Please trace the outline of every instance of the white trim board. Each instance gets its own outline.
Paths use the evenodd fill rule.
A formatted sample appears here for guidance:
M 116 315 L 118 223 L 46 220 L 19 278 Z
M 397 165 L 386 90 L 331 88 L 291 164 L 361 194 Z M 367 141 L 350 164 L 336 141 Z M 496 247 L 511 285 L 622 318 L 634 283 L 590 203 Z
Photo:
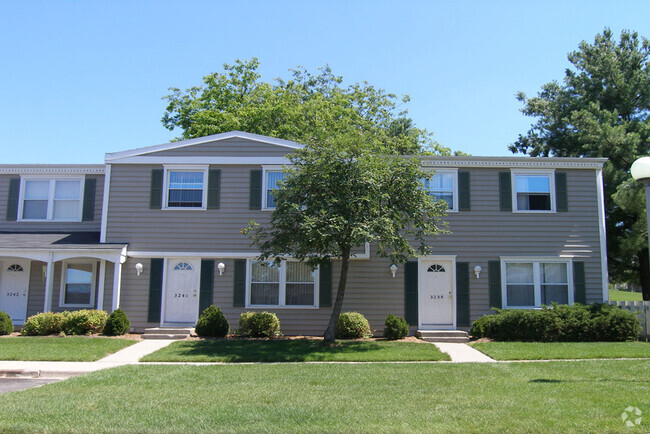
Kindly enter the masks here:
M 607 250 L 606 225 L 604 195 L 604 186 L 602 169 L 597 169 L 596 174 L 597 202 L 598 210 L 599 232 L 600 244 L 599 242 L 601 265 L 601 272 L 602 290 L 603 302 L 609 302 L 609 280 L 608 273 Z
M 285 165 L 289 164 L 289 160 L 284 157 L 220 157 L 198 156 L 137 156 L 133 157 L 118 158 L 110 160 L 110 163 L 129 164 L 146 164 L 169 165 L 218 165 L 222 166 L 227 165 L 252 165 L 256 166 L 268 164 L 273 165 Z
M 300 149 L 304 147 L 302 144 L 287 140 L 238 131 L 229 132 L 211 135 L 197 138 L 162 144 L 113 153 L 108 153 L 104 156 L 106 162 L 124 158 L 139 156 L 144 154 L 182 148 L 189 146 L 235 138 L 239 138 L 293 149 Z
M 489 157 L 467 156 L 427 156 L 425 157 L 420 157 L 422 167 L 468 167 L 491 168 L 530 168 L 528 169 L 541 168 L 574 169 L 601 169 L 607 158 L 579 158 L 557 157 Z
M 0 174 L 33 175 L 73 175 L 96 174 L 104 174 L 104 165 L 94 164 L 96 165 L 0 165 Z

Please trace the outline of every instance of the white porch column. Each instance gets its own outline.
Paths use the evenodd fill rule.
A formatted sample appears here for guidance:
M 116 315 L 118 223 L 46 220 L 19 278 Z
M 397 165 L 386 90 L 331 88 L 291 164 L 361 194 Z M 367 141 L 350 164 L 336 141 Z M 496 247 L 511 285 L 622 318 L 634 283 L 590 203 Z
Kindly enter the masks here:
M 52 302 L 54 279 L 54 266 L 53 255 L 50 251 L 46 267 L 45 291 L 43 312 L 50 312 L 52 308 Z
M 112 311 L 118 309 L 120 305 L 121 278 L 122 268 L 122 264 L 120 261 L 116 261 L 114 265 L 113 285 L 112 304 Z
M 97 301 L 96 306 L 98 310 L 103 310 L 104 301 L 105 283 L 106 260 L 101 259 L 100 262 L 98 277 Z

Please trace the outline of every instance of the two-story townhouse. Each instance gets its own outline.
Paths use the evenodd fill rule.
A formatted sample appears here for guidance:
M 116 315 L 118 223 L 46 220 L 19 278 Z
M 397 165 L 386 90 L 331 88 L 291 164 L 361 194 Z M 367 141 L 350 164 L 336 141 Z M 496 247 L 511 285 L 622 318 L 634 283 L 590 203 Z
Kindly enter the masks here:
M 121 272 L 121 265 L 126 259 L 126 244 L 99 243 L 104 183 L 104 165 L 0 165 L 0 257 L 0 310 L 7 312 L 17 326 L 22 325 L 26 317 L 44 311 L 58 311 L 87 308 L 114 310 L 118 303 L 120 279 L 113 279 Z
M 93 305 L 110 310 L 118 306 L 126 311 L 136 331 L 159 326 L 193 326 L 201 309 L 211 304 L 219 305 L 234 328 L 240 313 L 249 310 L 269 310 L 278 314 L 285 334 L 323 334 L 329 318 L 340 266 L 336 261 L 312 271 L 304 264 L 286 259 L 278 269 L 257 262 L 258 251 L 241 231 L 252 220 L 268 225 L 273 205 L 273 188 L 282 175 L 281 169 L 288 161 L 285 156 L 302 144 L 241 132 L 232 132 L 105 155 L 105 179 L 97 175 L 96 192 L 95 225 L 101 220 L 99 242 L 86 247 L 101 251 L 85 256 L 96 260 L 92 273 L 94 300 L 105 299 Z M 447 201 L 450 234 L 430 239 L 434 254 L 394 266 L 388 259 L 379 257 L 371 246 L 360 246 L 349 272 L 344 309 L 363 312 L 379 335 L 387 313 L 406 317 L 414 329 L 467 329 L 473 320 L 489 312 L 491 307 L 533 308 L 552 303 L 599 302 L 607 299 L 607 283 L 602 175 L 603 159 L 569 158 L 421 156 L 423 166 L 435 174 L 424 186 L 434 197 Z M 66 259 L 53 254 L 33 262 L 29 284 L 30 311 L 63 309 L 65 304 L 52 302 L 68 285 L 57 273 L 57 264 L 65 269 Z M 52 220 L 45 229 L 33 222 L 5 221 L 2 232 L 21 232 L 60 229 Z M 11 177 L 19 178 L 17 216 L 25 206 L 27 174 L 13 173 Z M 1 250 L 3 265 L 13 266 L 9 250 Z M 9 233 L 1 236 L 35 236 L 40 234 Z M 6 190 L 0 178 L 0 195 Z

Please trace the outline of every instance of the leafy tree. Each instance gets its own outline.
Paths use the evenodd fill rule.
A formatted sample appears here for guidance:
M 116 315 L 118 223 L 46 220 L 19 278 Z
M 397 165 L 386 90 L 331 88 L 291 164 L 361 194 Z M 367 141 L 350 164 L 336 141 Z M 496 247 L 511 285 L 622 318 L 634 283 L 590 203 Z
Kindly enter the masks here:
M 393 262 L 402 262 L 417 253 L 426 254 L 429 250 L 426 237 L 445 232 L 440 218 L 446 211 L 446 202 L 435 202 L 421 187 L 421 179 L 429 175 L 420 168 L 419 159 L 385 155 L 392 150 L 367 144 L 374 139 L 362 132 L 351 130 L 342 136 L 338 135 L 322 145 L 309 145 L 289 156 L 292 165 L 285 168 L 285 178 L 274 194 L 276 207 L 272 214 L 270 227 L 261 227 L 254 222 L 246 229 L 260 249 L 262 260 L 273 259 L 277 262 L 283 255 L 306 261 L 313 266 L 335 258 L 342 261 L 337 294 L 328 326 L 324 336 L 326 342 L 334 342 L 336 325 L 340 314 L 345 293 L 350 258 L 353 248 L 368 242 L 376 243 L 379 255 L 392 258 Z M 417 249 L 411 246 L 414 241 L 418 244 Z
M 162 122 L 168 130 L 182 129 L 181 140 L 236 130 L 265 135 L 305 143 L 323 143 L 333 134 L 339 133 L 341 128 L 354 128 L 362 131 L 367 142 L 373 145 L 390 145 L 399 154 L 435 153 L 449 155 L 450 149 L 441 146 L 432 139 L 432 134 L 415 126 L 403 107 L 409 100 L 408 95 L 400 98 L 375 87 L 366 82 L 343 86 L 342 77 L 334 75 L 328 66 L 319 69 L 315 75 L 302 68 L 290 70 L 291 77 L 287 81 L 277 78 L 272 83 L 261 81 L 258 59 L 254 58 L 249 61 L 237 60 L 234 65 L 224 64 L 224 71 L 210 74 L 203 78 L 203 84 L 183 91 L 177 88 L 169 88 L 173 92 L 165 98 L 168 103 Z
M 605 203 L 606 210 L 609 271 L 613 281 L 634 281 L 642 283 L 644 300 L 650 300 L 650 267 L 648 263 L 647 230 L 645 224 L 645 199 L 641 191 L 643 187 L 632 180 L 628 170 L 637 157 L 649 155 L 650 145 L 650 42 L 635 32 L 621 31 L 620 41 L 615 41 L 610 30 L 606 29 L 597 35 L 593 44 L 582 41 L 578 50 L 567 55 L 573 69 L 567 69 L 562 84 L 555 81 L 543 85 L 537 97 L 528 98 L 521 91 L 516 98 L 524 104 L 522 111 L 525 115 L 537 118 L 537 122 L 510 147 L 511 151 L 537 156 L 563 156 L 607 157 L 609 161 L 604 165 Z

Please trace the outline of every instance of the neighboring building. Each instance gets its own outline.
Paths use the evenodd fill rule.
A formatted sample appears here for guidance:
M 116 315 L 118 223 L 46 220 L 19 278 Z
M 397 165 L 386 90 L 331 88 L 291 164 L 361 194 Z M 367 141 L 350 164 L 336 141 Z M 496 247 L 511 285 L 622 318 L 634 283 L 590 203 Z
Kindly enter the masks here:
M 7 310 L 17 324 L 38 311 L 84 308 L 125 309 L 136 331 L 155 326 L 194 325 L 200 310 L 211 304 L 221 307 L 234 329 L 241 311 L 266 310 L 278 313 L 284 334 L 323 334 L 330 315 L 340 267 L 336 261 L 313 272 L 301 262 L 286 261 L 277 269 L 256 262 L 257 250 L 240 230 L 252 220 L 268 225 L 273 203 L 272 191 L 288 154 L 302 144 L 241 132 L 232 132 L 106 155 L 105 166 L 0 166 L 0 216 L 7 216 L 0 224 L 0 310 Z M 399 266 L 393 278 L 388 259 L 376 256 L 373 246 L 361 246 L 351 266 L 343 309 L 362 312 L 379 335 L 388 312 L 405 318 L 418 329 L 467 329 L 475 319 L 490 312 L 491 307 L 532 308 L 551 303 L 601 302 L 607 299 L 607 285 L 602 170 L 605 159 L 569 158 L 476 157 L 423 157 L 423 166 L 436 174 L 425 186 L 432 195 L 449 203 L 449 234 L 430 239 L 434 254 Z

